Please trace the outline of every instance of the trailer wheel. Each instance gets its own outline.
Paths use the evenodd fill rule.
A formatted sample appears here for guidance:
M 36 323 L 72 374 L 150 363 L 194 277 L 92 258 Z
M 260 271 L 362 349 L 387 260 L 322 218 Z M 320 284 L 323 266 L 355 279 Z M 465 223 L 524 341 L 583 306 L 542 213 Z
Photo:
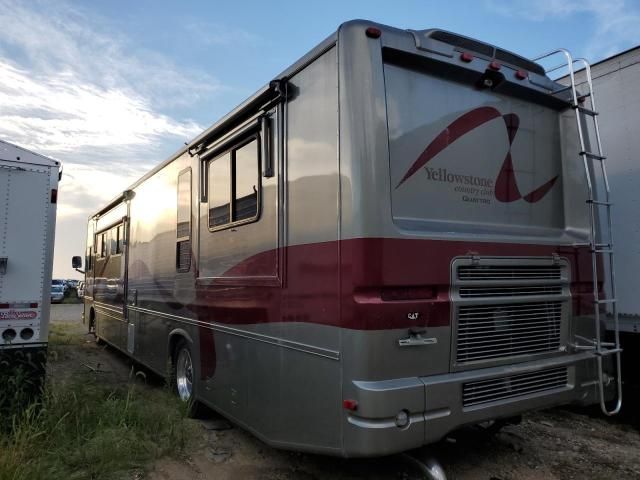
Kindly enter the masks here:
M 173 356 L 173 386 L 177 394 L 182 401 L 189 404 L 188 411 L 188 415 L 193 418 L 200 416 L 202 412 L 202 406 L 195 398 L 195 381 L 197 378 L 196 366 L 188 343 L 184 340 L 180 340 L 176 346 Z

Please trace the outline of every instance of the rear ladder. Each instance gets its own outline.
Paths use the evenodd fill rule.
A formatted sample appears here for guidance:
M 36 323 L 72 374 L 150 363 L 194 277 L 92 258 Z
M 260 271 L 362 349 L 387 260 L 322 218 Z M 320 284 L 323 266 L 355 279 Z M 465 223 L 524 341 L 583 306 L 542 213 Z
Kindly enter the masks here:
M 566 49 L 558 49 L 535 58 L 534 61 L 556 56 L 563 56 L 563 63 L 547 70 L 547 74 L 564 68 L 568 70 L 570 85 L 550 93 L 556 94 L 562 91 L 571 91 L 571 106 L 575 113 L 581 151 L 577 154 L 582 158 L 588 187 L 588 197 L 586 201 L 589 209 L 590 228 L 589 243 L 591 255 L 594 307 L 595 339 L 576 337 L 586 344 L 575 345 L 575 349 L 593 351 L 596 356 L 600 406 L 604 414 L 609 416 L 617 414 L 621 410 L 622 402 L 621 353 L 615 281 L 613 238 L 612 231 L 610 189 L 605 165 L 606 157 L 603 152 L 600 135 L 590 67 L 589 63 L 583 58 L 574 59 Z M 605 386 L 608 382 L 603 370 L 603 358 L 611 355 L 615 355 L 616 371 L 617 395 L 614 409 L 609 409 L 605 400 Z M 601 315 L 601 305 L 610 305 L 614 328 L 614 342 L 604 342 L 600 321 Z M 610 299 L 601 294 L 598 264 L 600 256 L 605 257 L 608 264 L 608 277 L 611 294 Z M 584 95 L 578 94 L 573 64 L 583 64 L 588 92 Z M 595 134 L 595 149 L 592 148 L 585 131 L 590 120 Z M 586 97 L 590 98 L 591 109 L 581 106 Z M 598 194 L 599 181 L 604 186 L 602 199 Z M 604 226 L 599 216 L 604 213 Z

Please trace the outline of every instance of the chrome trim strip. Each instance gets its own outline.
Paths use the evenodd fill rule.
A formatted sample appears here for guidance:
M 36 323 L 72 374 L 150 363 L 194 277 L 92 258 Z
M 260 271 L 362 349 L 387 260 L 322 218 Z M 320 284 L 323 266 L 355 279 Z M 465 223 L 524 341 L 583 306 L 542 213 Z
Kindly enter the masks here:
M 302 343 L 258 333 L 248 331 L 231 327 L 217 323 L 209 323 L 176 315 L 156 311 L 135 306 L 128 306 L 129 310 L 150 315 L 158 316 L 183 323 L 206 328 L 249 339 L 318 356 L 334 360 L 340 360 L 340 352 Z
M 111 318 L 124 323 L 124 317 L 119 317 L 106 312 L 106 311 L 99 309 L 101 308 L 96 308 L 95 310 L 97 314 L 103 315 L 103 316 Z
M 110 304 L 107 304 L 102 302 L 94 301 L 94 305 L 103 309 L 112 311 L 113 312 L 118 313 L 123 315 L 125 310 L 117 308 Z

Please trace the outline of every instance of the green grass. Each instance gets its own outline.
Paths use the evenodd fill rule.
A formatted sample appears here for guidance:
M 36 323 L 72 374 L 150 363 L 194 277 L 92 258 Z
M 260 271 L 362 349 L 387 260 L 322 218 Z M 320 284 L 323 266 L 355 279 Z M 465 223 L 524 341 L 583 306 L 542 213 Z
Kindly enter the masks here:
M 5 415 L 5 428 L 0 431 L 0 480 L 89 480 L 132 478 L 132 472 L 143 470 L 153 459 L 167 455 L 180 456 L 194 434 L 194 425 L 186 420 L 187 408 L 168 389 L 134 384 L 116 385 L 103 384 L 99 376 L 86 376 L 80 381 L 56 383 L 55 379 L 49 379 L 39 402 Z M 54 328 L 51 333 L 57 336 L 53 343 L 61 346 L 73 341 L 72 335 L 64 328 Z M 19 379 L 11 384 L 12 391 L 0 386 L 0 396 L 11 397 L 20 387 Z

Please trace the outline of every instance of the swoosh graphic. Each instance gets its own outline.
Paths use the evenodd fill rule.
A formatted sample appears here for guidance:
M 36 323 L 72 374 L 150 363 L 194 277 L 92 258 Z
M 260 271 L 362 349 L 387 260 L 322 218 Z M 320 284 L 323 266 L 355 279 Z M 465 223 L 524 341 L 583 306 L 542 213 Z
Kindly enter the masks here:
M 427 147 L 420 155 L 412 165 L 398 184 L 396 189 L 423 167 L 429 161 L 448 146 L 472 130 L 500 116 L 503 118 L 509 142 L 509 149 L 495 182 L 494 195 L 497 200 L 504 203 L 508 203 L 523 199 L 530 204 L 540 201 L 554 185 L 559 176 L 557 175 L 526 195 L 520 193 L 515 176 L 511 152 L 511 147 L 519 127 L 519 117 L 514 113 L 501 115 L 499 111 L 492 107 L 481 107 L 463 114 L 446 127 Z

